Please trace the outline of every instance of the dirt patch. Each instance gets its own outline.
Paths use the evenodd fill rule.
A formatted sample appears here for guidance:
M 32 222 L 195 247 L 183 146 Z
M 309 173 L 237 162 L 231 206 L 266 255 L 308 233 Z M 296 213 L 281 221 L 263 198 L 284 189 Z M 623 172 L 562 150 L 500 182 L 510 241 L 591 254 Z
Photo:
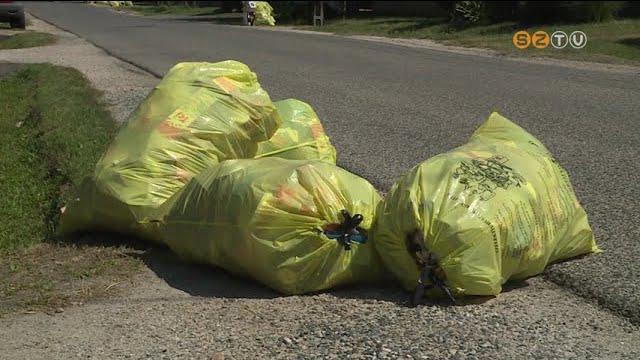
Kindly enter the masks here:
M 143 263 L 136 255 L 138 250 L 122 245 L 102 247 L 78 243 L 42 243 L 29 248 L 3 254 L 0 263 L 0 316 L 15 312 L 29 313 L 38 312 L 62 312 L 64 307 L 71 305 L 79 305 L 116 294 L 129 284 L 131 274 L 136 273 Z

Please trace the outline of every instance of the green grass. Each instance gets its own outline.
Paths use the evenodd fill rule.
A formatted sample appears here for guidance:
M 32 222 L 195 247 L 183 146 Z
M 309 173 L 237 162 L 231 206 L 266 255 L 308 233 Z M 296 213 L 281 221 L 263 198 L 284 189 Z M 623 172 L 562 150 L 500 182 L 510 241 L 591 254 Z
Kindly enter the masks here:
M 543 30 L 550 34 L 558 29 L 568 33 L 579 29 L 588 35 L 588 45 L 582 49 L 574 49 L 568 46 L 563 49 L 555 49 L 550 46 L 542 50 L 531 47 L 525 50 L 516 49 L 511 41 L 513 33 L 521 29 L 515 22 L 473 27 L 462 30 L 455 30 L 441 19 L 401 18 L 381 18 L 338 20 L 332 21 L 323 27 L 298 27 L 303 29 L 329 32 L 344 35 L 368 35 L 398 38 L 432 39 L 446 44 L 459 46 L 487 48 L 513 55 L 549 57 L 586 61 L 640 65 L 640 19 L 617 20 L 608 22 L 564 25 L 543 25 L 526 29 L 531 33 L 538 30 Z
M 114 136 L 116 125 L 99 100 L 99 95 L 79 72 L 73 69 L 44 64 L 22 65 L 17 71 L 0 79 L 0 192 L 3 198 L 0 202 L 0 302 L 0 317 L 9 313 L 43 311 L 50 313 L 64 311 L 63 307 L 112 296 L 141 268 L 140 253 L 106 235 L 90 234 L 73 241 L 55 242 L 44 241 L 53 231 L 61 204 L 65 203 L 85 176 L 91 173 L 97 160 Z M 0 65 L 0 72 L 10 70 Z
M 147 16 L 152 15 L 190 15 L 195 16 L 212 15 L 216 15 L 220 13 L 221 9 L 217 7 L 193 7 L 174 5 L 161 5 L 157 6 L 151 5 L 136 5 L 129 7 L 122 7 L 121 9 L 135 12 L 139 14 Z
M 0 215 L 3 225 L 0 229 L 0 250 L 9 250 L 41 242 L 51 233 L 56 223 L 60 205 L 71 195 L 69 189 L 77 186 L 86 175 L 90 174 L 96 162 L 113 137 L 116 127 L 110 115 L 98 100 L 98 94 L 77 70 L 44 64 L 35 64 L 22 67 L 18 72 L 0 80 L 0 143 L 0 193 L 4 197 L 0 204 Z
M 10 49 L 27 48 L 48 45 L 53 43 L 56 41 L 56 37 L 52 34 L 36 32 L 27 31 L 27 32 L 18 33 L 6 39 L 0 40 L 0 49 Z

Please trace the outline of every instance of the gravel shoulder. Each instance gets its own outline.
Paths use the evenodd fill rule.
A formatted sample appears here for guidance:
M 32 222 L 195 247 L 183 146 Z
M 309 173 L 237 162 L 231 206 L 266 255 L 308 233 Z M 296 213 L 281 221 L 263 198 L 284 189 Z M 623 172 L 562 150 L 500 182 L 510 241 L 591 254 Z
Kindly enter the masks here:
M 409 359 L 479 359 L 490 358 L 513 359 L 527 358 L 548 359 L 632 359 L 640 357 L 639 330 L 625 320 L 603 311 L 566 291 L 541 279 L 533 279 L 523 288 L 515 289 L 483 303 L 454 307 L 434 305 L 408 309 L 404 304 L 406 297 L 397 289 L 353 289 L 312 296 L 276 297 L 269 291 L 212 269 L 202 270 L 187 282 L 204 284 L 197 296 L 173 288 L 151 276 L 143 286 L 133 287 L 121 297 L 110 301 L 72 308 L 60 314 L 16 316 L 2 321 L 0 349 L 7 359 L 49 359 L 53 353 L 62 358 L 207 359 L 300 358 Z
M 14 314 L 0 319 L 0 353 L 3 359 L 97 358 L 201 359 L 244 358 L 387 358 L 426 359 L 441 358 L 464 359 L 504 358 L 575 359 L 640 359 L 640 327 L 540 277 L 531 279 L 494 299 L 470 299 L 468 305 L 452 307 L 434 304 L 415 308 L 406 307 L 407 294 L 397 288 L 351 288 L 318 295 L 283 297 L 253 283 L 235 278 L 215 269 L 185 265 L 164 249 L 152 248 L 139 255 L 146 265 L 140 274 L 127 283 L 117 284 L 120 296 L 69 308 L 61 313 Z M 25 62 L 47 62 L 79 68 L 104 95 L 116 119 L 123 121 L 158 80 L 153 76 L 113 57 L 73 35 L 33 18 L 34 30 L 54 32 L 61 40 L 55 45 L 40 48 L 0 51 L 0 61 Z

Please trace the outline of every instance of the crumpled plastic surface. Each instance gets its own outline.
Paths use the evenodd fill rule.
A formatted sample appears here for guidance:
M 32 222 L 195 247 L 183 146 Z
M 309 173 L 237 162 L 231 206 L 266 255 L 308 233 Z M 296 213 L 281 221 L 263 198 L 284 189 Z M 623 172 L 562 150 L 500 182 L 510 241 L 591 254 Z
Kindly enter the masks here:
M 273 16 L 273 8 L 268 2 L 264 1 L 255 1 L 255 25 L 264 25 L 275 26 L 275 20 Z
M 348 251 L 337 240 L 329 238 L 324 232 L 343 222 L 341 210 L 346 209 L 351 215 L 362 214 L 364 219 L 360 225 L 360 233 L 367 234 L 373 220 L 375 208 L 380 200 L 378 193 L 368 181 L 326 162 L 289 160 L 277 158 L 266 158 L 253 160 L 229 160 L 204 171 L 188 183 L 185 188 L 167 203 L 170 208 L 164 221 L 162 239 L 172 250 L 190 261 L 218 266 L 239 275 L 253 278 L 274 289 L 287 294 L 299 294 L 323 290 L 336 286 L 359 282 L 369 282 L 379 280 L 384 269 L 371 242 L 354 243 Z
M 521 279 L 541 273 L 548 264 L 598 250 L 584 210 L 577 199 L 567 174 L 541 142 L 521 128 L 498 114 L 494 113 L 471 137 L 468 143 L 443 154 L 438 155 L 418 165 L 395 184 L 379 207 L 373 234 L 376 247 L 388 269 L 399 278 L 406 289 L 413 290 L 418 283 L 420 268 L 408 250 L 407 240 L 417 233 L 423 250 L 418 252 L 423 258 L 431 254 L 437 261 L 436 271 L 455 295 L 495 295 L 501 292 L 502 284 L 511 279 Z
M 96 166 L 94 174 L 83 183 L 76 201 L 69 204 L 61 219 L 60 233 L 64 234 L 89 229 L 97 229 L 136 234 L 157 241 L 158 235 L 155 231 L 158 218 L 164 216 L 159 211 L 161 205 L 187 183 L 189 179 L 204 169 L 226 159 L 251 158 L 256 154 L 258 143 L 270 139 L 280 125 L 280 119 L 268 95 L 258 84 L 256 75 L 245 65 L 236 61 L 224 61 L 217 63 L 181 63 L 174 66 L 133 114 Z
M 293 160 L 319 160 L 334 164 L 336 163 L 336 152 L 324 130 L 319 118 L 310 105 L 294 98 L 275 102 L 274 104 L 283 123 L 270 140 L 259 143 L 256 158 L 273 156 Z

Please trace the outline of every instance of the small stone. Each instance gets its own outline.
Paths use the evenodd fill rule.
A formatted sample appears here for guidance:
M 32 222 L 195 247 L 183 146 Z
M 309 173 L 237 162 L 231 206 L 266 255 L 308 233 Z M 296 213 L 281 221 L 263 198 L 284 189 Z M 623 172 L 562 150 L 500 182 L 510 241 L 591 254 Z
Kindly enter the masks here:
M 55 311 L 55 313 L 60 313 L 64 312 L 64 309 L 62 308 L 56 308 Z
M 452 356 L 457 354 L 457 349 L 452 349 L 454 348 L 450 349 L 449 348 L 449 352 Z
M 211 360 L 224 360 L 224 354 L 220 352 L 217 352 L 212 355 Z
M 284 336 L 283 341 L 286 345 L 291 345 L 293 342 L 290 338 L 286 337 L 285 338 Z

